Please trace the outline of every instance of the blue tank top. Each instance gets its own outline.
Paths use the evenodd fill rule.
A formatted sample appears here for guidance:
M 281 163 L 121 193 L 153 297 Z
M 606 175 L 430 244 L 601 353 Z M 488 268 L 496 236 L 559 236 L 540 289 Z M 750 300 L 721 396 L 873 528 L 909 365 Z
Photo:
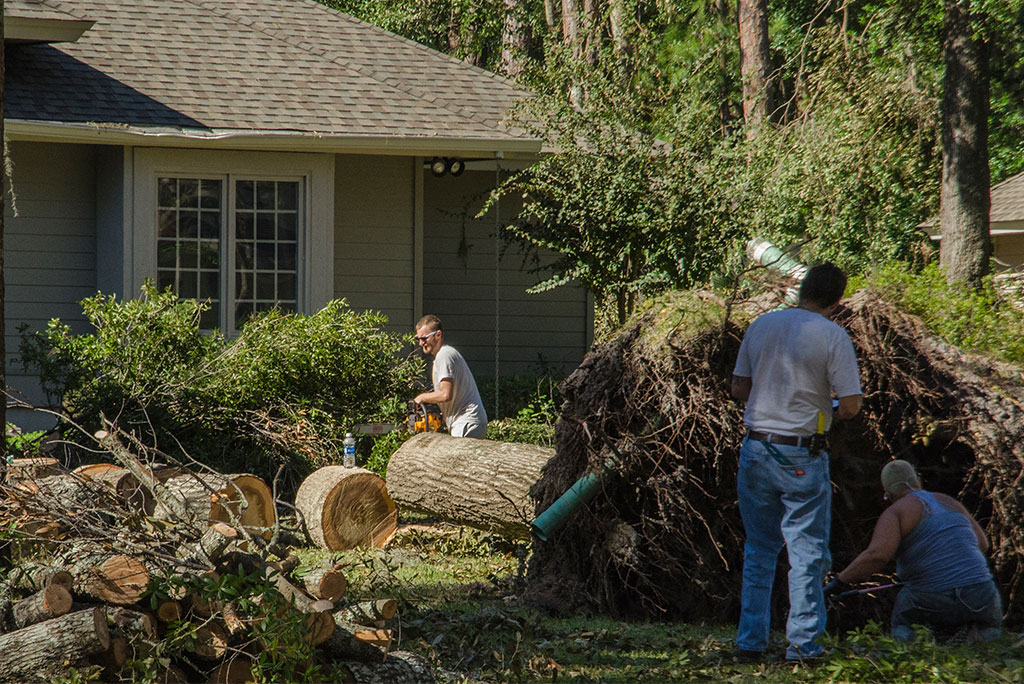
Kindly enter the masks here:
M 916 490 L 907 495 L 917 497 L 923 504 L 921 519 L 915 529 L 901 540 L 896 556 L 897 573 L 900 579 L 911 588 L 920 591 L 939 591 L 981 583 L 992 578 L 986 558 L 979 548 L 977 538 L 968 518 L 959 512 L 949 510 L 938 501 L 932 493 L 922 490 Z

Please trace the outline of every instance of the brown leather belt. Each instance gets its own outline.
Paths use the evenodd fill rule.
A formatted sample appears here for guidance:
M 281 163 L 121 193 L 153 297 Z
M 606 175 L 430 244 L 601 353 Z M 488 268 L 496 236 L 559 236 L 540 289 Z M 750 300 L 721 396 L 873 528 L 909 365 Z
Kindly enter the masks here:
M 809 446 L 812 436 L 803 436 L 781 435 L 756 431 L 757 430 L 748 430 L 746 436 L 750 439 L 761 441 L 766 441 L 770 443 L 799 447 L 805 447 Z

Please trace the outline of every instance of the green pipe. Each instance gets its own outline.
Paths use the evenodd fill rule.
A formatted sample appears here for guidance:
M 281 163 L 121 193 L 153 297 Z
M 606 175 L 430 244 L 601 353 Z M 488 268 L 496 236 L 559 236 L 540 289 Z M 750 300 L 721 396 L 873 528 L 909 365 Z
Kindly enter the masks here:
M 588 473 L 580 478 L 560 497 L 533 521 L 531 528 L 534 535 L 542 541 L 547 541 L 552 533 L 561 527 L 576 510 L 590 501 L 599 491 L 604 474 L 608 472 L 614 461 L 610 459 L 601 471 Z
M 746 249 L 751 259 L 764 266 L 772 268 L 792 277 L 798 282 L 802 281 L 808 270 L 807 266 L 794 259 L 770 242 L 761 238 L 753 238 L 747 242 Z M 786 299 L 790 304 L 795 304 L 798 299 L 798 291 L 792 288 L 787 290 Z

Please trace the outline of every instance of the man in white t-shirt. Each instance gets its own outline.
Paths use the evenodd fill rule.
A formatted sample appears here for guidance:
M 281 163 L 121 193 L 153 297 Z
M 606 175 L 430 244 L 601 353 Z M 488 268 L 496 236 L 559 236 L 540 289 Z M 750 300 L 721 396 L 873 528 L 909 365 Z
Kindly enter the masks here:
M 417 341 L 425 353 L 434 356 L 432 371 L 433 391 L 421 393 L 413 399 L 417 404 L 432 403 L 439 404 L 450 434 L 455 437 L 485 438 L 487 427 L 487 416 L 473 376 L 463 356 L 453 347 L 445 343 L 440 319 L 434 315 L 426 315 L 415 326 Z
M 785 544 L 789 560 L 789 615 L 786 628 L 788 661 L 820 657 L 824 650 L 818 640 L 826 627 L 826 607 L 821 584 L 832 563 L 829 547 L 832 490 L 829 477 L 829 457 L 821 442 L 833 419 L 833 397 L 837 397 L 836 417 L 852 418 L 862 406 L 859 371 L 854 348 L 846 331 L 827 318 L 838 305 L 846 286 L 846 275 L 830 262 L 810 269 L 801 284 L 798 307 L 763 314 L 749 326 L 742 341 L 732 379 L 732 395 L 746 402 L 744 421 L 747 430 L 742 444 L 737 484 L 738 500 L 746 537 L 742 578 L 741 611 L 735 653 L 742 660 L 761 659 L 769 641 L 771 595 L 778 555 Z

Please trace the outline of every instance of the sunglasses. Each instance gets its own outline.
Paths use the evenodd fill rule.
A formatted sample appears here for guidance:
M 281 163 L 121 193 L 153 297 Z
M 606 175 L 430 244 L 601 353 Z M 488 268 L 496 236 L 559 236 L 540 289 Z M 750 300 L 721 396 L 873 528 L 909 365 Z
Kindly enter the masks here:
M 415 336 L 416 341 L 421 344 L 439 332 L 439 330 L 435 330 L 424 336 Z

